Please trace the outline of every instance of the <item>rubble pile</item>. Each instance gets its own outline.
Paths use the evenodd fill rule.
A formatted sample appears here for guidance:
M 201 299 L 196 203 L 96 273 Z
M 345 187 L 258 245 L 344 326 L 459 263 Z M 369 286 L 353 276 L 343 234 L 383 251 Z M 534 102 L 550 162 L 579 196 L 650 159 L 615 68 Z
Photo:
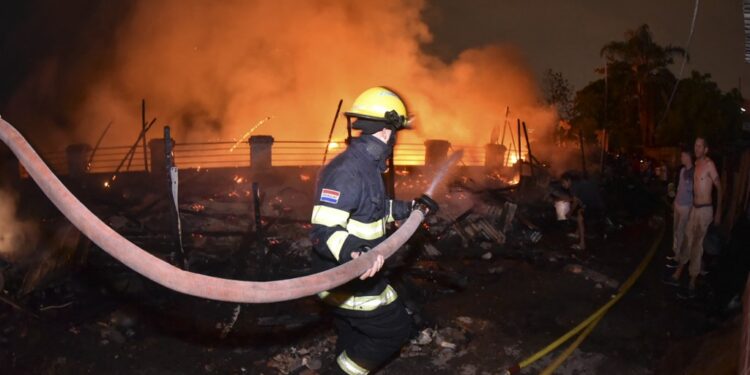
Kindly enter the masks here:
M 489 321 L 465 316 L 459 316 L 443 327 L 429 327 L 421 330 L 413 340 L 401 350 L 401 358 L 427 357 L 435 368 L 443 370 L 449 368 L 449 362 L 455 358 L 459 358 L 465 356 L 471 349 L 471 338 L 482 331 L 492 327 L 493 323 Z
M 335 357 L 334 350 L 336 338 L 333 334 L 329 334 L 322 337 L 317 337 L 313 339 L 302 342 L 294 346 L 290 346 L 283 349 L 278 353 L 274 355 L 267 361 L 266 366 L 275 370 L 284 375 L 292 373 L 305 374 L 316 374 L 322 367 L 324 363 L 329 363 L 333 362 Z

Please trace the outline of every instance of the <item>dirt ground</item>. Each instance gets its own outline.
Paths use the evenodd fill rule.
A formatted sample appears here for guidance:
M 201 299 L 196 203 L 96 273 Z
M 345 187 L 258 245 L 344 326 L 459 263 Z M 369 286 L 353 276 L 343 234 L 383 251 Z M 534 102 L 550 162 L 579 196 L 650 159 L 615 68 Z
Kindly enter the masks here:
M 525 231 L 518 223 L 504 246 L 465 249 L 448 241 L 440 245 L 442 255 L 431 258 L 416 254 L 393 262 L 387 272 L 416 320 L 415 338 L 379 374 L 499 374 L 506 368 L 536 352 L 579 323 L 615 294 L 617 285 L 629 276 L 654 242 L 662 225 L 667 232 L 653 261 L 633 288 L 609 313 L 557 373 L 562 374 L 679 374 L 679 362 L 695 354 L 689 350 L 667 355 L 671 349 L 727 324 L 708 313 L 705 297 L 690 301 L 677 299 L 677 289 L 663 284 L 664 258 L 671 249 L 669 214 L 658 198 L 650 201 L 648 210 L 625 210 L 626 202 L 612 209 L 618 228 L 590 240 L 588 251 L 570 250 L 569 227 L 550 220 L 552 207 L 543 203 L 526 208 L 542 235 L 540 242 L 523 240 Z M 329 317 L 315 298 L 266 305 L 240 305 L 208 301 L 174 293 L 124 268 L 94 246 L 83 265 L 18 299 L 18 308 L 0 302 L 0 359 L 4 374 L 321 374 L 333 363 L 335 337 Z M 265 265 L 257 263 L 239 275 L 232 269 L 232 258 L 195 263 L 194 271 L 215 275 L 250 278 Z M 283 262 L 264 277 L 275 278 L 305 273 L 304 262 L 284 266 Z M 536 373 L 549 363 L 557 351 L 522 372 Z M 13 299 L 8 291 L 18 286 L 9 279 L 4 298 Z M 620 200 L 622 195 L 613 195 L 609 200 Z M 420 251 L 414 246 L 405 252 Z

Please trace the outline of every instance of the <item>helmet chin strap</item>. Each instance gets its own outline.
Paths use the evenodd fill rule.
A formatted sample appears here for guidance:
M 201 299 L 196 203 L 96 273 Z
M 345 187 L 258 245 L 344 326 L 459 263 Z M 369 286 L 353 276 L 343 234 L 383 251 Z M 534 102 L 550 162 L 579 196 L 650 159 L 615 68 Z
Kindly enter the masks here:
M 387 143 L 389 149 L 389 153 L 388 155 L 392 154 L 394 148 L 397 140 L 397 130 L 391 128 L 391 133 Z

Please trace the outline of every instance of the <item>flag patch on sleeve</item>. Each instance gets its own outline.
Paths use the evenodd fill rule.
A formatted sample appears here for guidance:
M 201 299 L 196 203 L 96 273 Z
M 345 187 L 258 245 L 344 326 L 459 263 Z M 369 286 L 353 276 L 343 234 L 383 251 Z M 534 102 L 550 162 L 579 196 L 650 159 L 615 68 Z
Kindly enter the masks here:
M 322 189 L 321 198 L 320 196 L 320 201 L 333 204 L 337 204 L 340 196 L 340 192 L 335 190 L 329 189 Z

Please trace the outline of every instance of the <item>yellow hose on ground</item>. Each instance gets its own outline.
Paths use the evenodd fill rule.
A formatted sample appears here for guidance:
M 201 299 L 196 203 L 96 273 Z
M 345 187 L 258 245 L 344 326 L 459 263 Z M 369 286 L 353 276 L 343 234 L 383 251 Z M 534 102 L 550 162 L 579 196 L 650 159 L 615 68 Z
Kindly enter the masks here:
M 548 373 L 552 372 L 565 360 L 582 341 L 613 305 L 619 301 L 629 290 L 645 270 L 649 264 L 657 250 L 664 234 L 664 228 L 662 227 L 659 232 L 656 239 L 646 255 L 637 268 L 621 286 L 618 292 L 614 297 L 586 319 L 571 330 L 541 350 L 522 361 L 516 365 L 509 368 L 504 372 L 507 374 L 514 374 L 545 356 L 571 338 L 585 329 L 589 332 L 581 335 L 580 341 L 576 340 L 578 344 L 574 344 L 566 351 L 567 355 L 558 358 L 559 362 L 555 367 L 551 369 Z M 567 353 L 569 349 L 570 353 Z
M 593 330 L 606 314 L 602 314 L 584 329 L 578 337 L 571 344 L 568 348 L 567 348 L 546 367 L 539 375 L 551 375 L 575 350 L 585 339 Z

